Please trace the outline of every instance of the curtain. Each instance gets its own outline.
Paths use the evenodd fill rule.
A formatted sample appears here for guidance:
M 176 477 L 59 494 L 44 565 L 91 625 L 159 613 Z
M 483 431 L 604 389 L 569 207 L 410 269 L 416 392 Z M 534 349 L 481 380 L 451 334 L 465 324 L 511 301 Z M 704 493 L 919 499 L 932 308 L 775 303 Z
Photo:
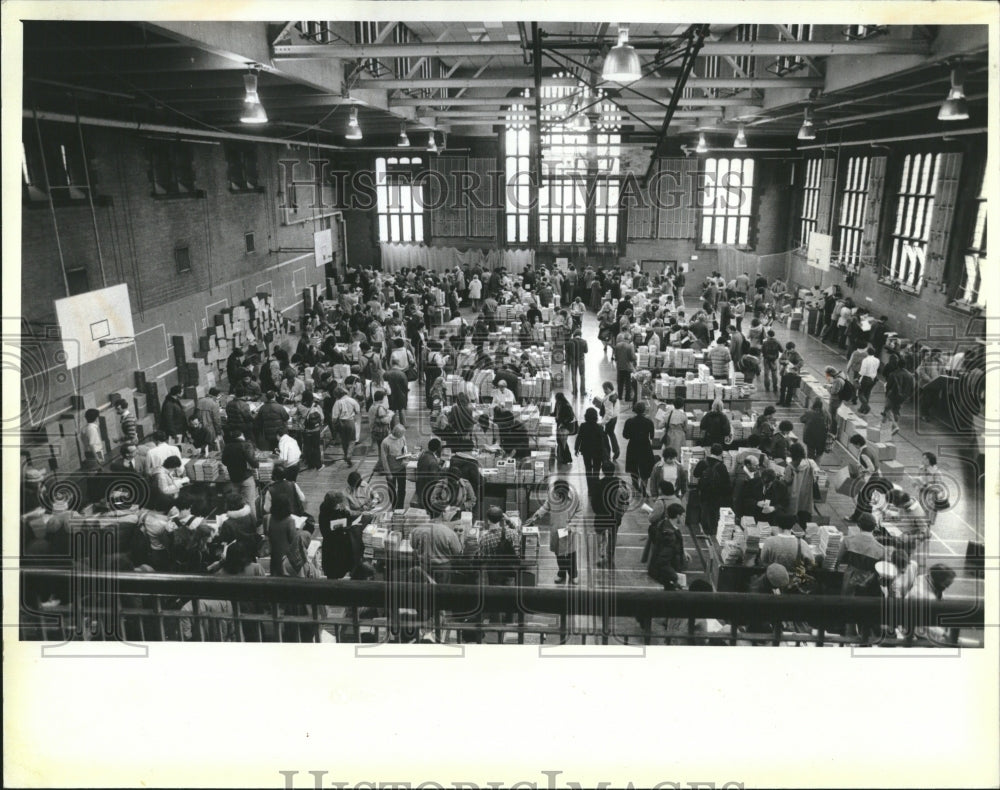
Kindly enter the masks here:
M 440 272 L 469 264 L 470 268 L 477 263 L 485 269 L 505 268 L 508 272 L 521 273 L 527 265 L 534 263 L 534 251 L 521 249 L 511 250 L 487 249 L 470 249 L 463 251 L 453 247 L 430 247 L 420 244 L 380 243 L 382 268 L 386 273 L 395 273 L 406 267 L 413 268 L 419 266 L 431 271 Z

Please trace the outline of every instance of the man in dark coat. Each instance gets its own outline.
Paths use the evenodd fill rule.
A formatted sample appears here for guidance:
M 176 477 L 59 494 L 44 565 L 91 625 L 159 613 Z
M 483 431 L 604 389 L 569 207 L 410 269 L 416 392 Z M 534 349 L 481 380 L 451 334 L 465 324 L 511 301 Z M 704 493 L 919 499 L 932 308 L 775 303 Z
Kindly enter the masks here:
M 256 416 L 256 425 L 262 446 L 273 452 L 277 447 L 279 428 L 287 428 L 288 418 L 288 412 L 284 407 L 276 402 L 276 393 L 272 389 L 265 394 L 266 401 L 259 409 Z
M 171 439 L 179 443 L 187 433 L 187 416 L 184 408 L 180 401 L 180 397 L 183 391 L 180 385 L 174 385 L 170 390 L 161 407 L 160 418 L 160 429 Z

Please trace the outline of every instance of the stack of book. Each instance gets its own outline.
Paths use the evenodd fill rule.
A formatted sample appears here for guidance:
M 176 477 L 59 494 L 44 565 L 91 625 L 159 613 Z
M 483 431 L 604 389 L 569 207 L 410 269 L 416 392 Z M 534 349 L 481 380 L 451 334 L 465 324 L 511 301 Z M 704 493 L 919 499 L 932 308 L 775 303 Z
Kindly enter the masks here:
M 187 465 L 187 471 L 189 476 L 192 481 L 207 482 L 212 482 L 217 479 L 220 462 L 214 459 L 194 459 Z
M 720 545 L 727 540 L 734 540 L 738 530 L 735 515 L 732 509 L 727 507 L 720 508 L 719 517 L 717 525 L 716 539 Z
M 822 525 L 819 529 L 818 549 L 823 568 L 829 571 L 835 570 L 836 566 L 836 561 L 844 536 L 837 527 L 829 525 Z

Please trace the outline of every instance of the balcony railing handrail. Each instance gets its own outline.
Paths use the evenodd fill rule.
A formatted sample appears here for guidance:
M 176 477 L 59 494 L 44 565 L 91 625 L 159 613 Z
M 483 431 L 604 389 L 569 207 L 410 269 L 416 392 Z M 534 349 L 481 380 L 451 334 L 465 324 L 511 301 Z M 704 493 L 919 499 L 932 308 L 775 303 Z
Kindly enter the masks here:
M 875 624 L 885 621 L 887 607 L 905 605 L 912 610 L 916 625 L 963 628 L 981 628 L 985 625 L 983 600 L 971 598 L 890 601 L 883 598 L 818 595 L 768 595 L 728 592 L 697 592 L 601 587 L 548 588 L 520 586 L 433 584 L 432 607 L 441 610 L 527 611 L 539 614 L 582 615 L 590 611 L 617 617 L 653 618 L 666 617 L 710 618 L 741 623 L 765 620 L 844 622 Z M 96 590 L 102 595 L 118 594 L 173 596 L 186 599 L 218 599 L 254 602 L 363 607 L 385 607 L 428 598 L 428 585 L 399 582 L 271 578 L 149 573 L 104 573 L 73 571 L 66 569 L 21 569 L 22 576 L 38 581 L 72 583 L 74 590 Z

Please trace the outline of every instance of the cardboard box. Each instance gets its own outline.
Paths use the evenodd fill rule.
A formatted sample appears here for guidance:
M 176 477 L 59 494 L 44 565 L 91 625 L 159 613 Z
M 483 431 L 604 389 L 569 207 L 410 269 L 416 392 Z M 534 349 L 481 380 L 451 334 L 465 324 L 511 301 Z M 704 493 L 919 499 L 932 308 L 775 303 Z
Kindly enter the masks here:
M 877 442 L 873 442 L 872 445 L 876 452 L 880 461 L 894 461 L 896 457 L 897 448 L 895 444 L 891 443 Z
M 885 461 L 880 461 L 880 471 L 885 478 L 896 479 L 901 478 L 903 475 L 905 470 L 904 466 L 900 462 L 893 460 L 887 460 Z

